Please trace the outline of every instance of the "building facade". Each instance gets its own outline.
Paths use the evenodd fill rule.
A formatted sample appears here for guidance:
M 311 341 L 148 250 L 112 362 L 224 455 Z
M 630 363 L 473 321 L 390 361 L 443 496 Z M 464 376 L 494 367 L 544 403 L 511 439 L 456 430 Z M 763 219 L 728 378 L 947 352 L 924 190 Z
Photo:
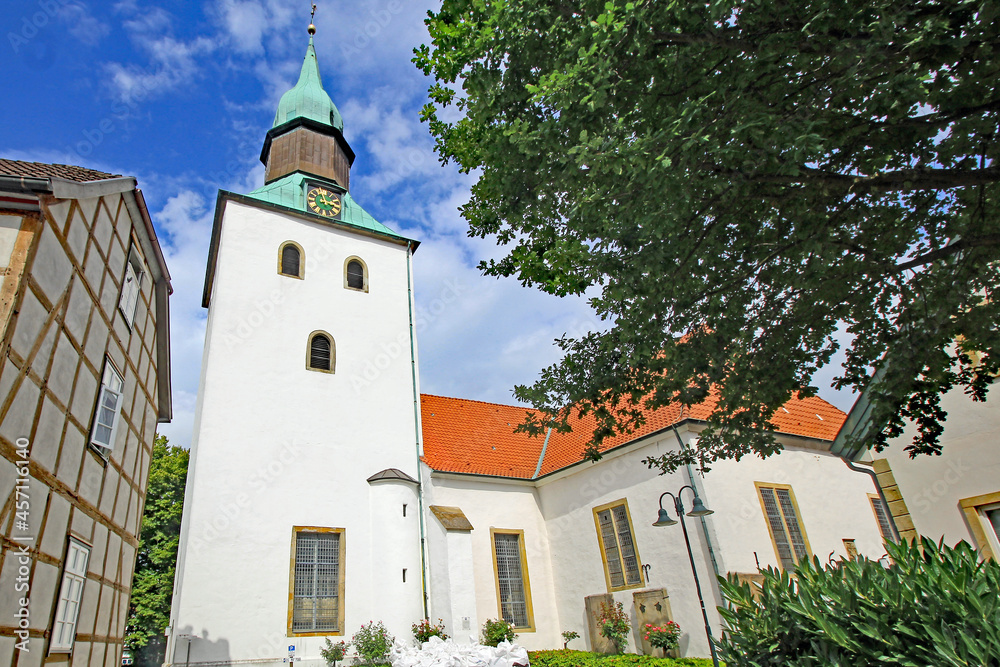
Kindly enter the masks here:
M 77 167 L 0 160 L 0 261 L 3 271 L 0 305 L 0 543 L 0 664 L 33 667 L 43 664 L 110 667 L 120 665 L 130 589 L 156 425 L 171 418 L 168 296 L 171 282 L 137 181 Z
M 940 456 L 921 455 L 911 459 L 906 449 L 917 431 L 912 424 L 881 453 L 873 453 L 869 464 L 877 475 L 888 506 L 888 515 L 903 539 L 926 536 L 949 545 L 964 541 L 974 546 L 986 558 L 1000 559 L 1000 449 L 996 446 L 1000 435 L 1000 408 L 997 397 L 991 394 L 986 402 L 974 402 L 958 388 L 942 396 L 941 406 L 947 413 L 947 420 L 939 440 L 942 447 Z M 864 411 L 865 398 L 851 413 Z
M 681 528 L 652 527 L 660 494 L 690 484 L 717 514 L 687 521 L 712 625 L 718 631 L 716 573 L 755 576 L 758 567 L 792 567 L 799 558 L 880 557 L 885 550 L 870 497 L 875 490 L 871 477 L 851 471 L 828 450 L 845 414 L 817 398 L 789 402 L 776 418 L 785 452 L 769 459 L 720 464 L 704 478 L 687 469 L 663 478 L 643 465 L 643 459 L 695 441 L 711 406 L 706 404 L 684 412 L 670 407 L 648 414 L 647 429 L 606 443 L 600 463 L 584 462 L 582 453 L 593 424 L 576 423 L 573 432 L 531 439 L 514 432 L 526 409 L 419 394 L 411 261 L 418 244 L 373 220 L 350 195 L 349 178 L 355 155 L 343 135 L 344 121 L 322 86 L 312 37 L 298 82 L 282 99 L 260 157 L 266 166 L 265 185 L 249 194 L 219 193 L 204 292 L 208 323 L 167 649 L 167 665 L 324 664 L 319 652 L 326 640 L 348 639 L 366 622 L 381 621 L 402 642 L 420 618 L 444 619 L 447 632 L 461 642 L 474 641 L 487 618 L 504 618 L 516 625 L 520 643 L 531 649 L 561 647 L 564 629 L 582 634 L 575 647 L 608 648 L 595 631 L 594 613 L 602 602 L 621 601 L 635 625 L 674 618 L 684 626 L 683 654 L 708 655 L 708 646 Z M 649 652 L 636 631 L 629 648 Z
M 764 460 L 755 457 L 719 462 L 704 476 L 687 468 L 662 477 L 643 461 L 695 443 L 711 409 L 707 404 L 682 411 L 675 407 L 650 412 L 642 431 L 604 443 L 600 462 L 586 462 L 581 455 L 594 424 L 578 420 L 572 433 L 530 438 L 512 431 L 524 418 L 525 408 L 425 395 L 422 399 L 424 461 L 422 487 L 428 509 L 427 532 L 431 610 L 459 640 L 468 641 L 486 619 L 504 617 L 517 627 L 518 642 L 532 649 L 561 647 L 561 631 L 574 630 L 582 637 L 570 646 L 610 652 L 611 646 L 600 635 L 595 616 L 602 603 L 621 602 L 634 623 L 628 650 L 652 654 L 640 631 L 646 623 L 678 622 L 682 627 L 681 655 L 709 656 L 709 646 L 681 526 L 656 526 L 660 496 L 691 484 L 713 515 L 685 519 L 714 637 L 723 629 L 715 607 L 723 603 L 715 576 L 733 574 L 752 580 L 762 568 L 791 569 L 800 558 L 818 556 L 822 562 L 861 555 L 878 560 L 886 550 L 871 500 L 875 488 L 869 476 L 849 470 L 829 449 L 845 414 L 818 398 L 791 401 L 774 417 L 784 452 Z M 692 509 L 691 490 L 682 493 L 684 507 Z M 677 519 L 669 496 L 663 506 Z
M 322 86 L 311 37 L 298 84 L 283 97 L 262 152 L 267 184 L 246 196 L 222 191 L 218 199 L 204 293 L 208 320 L 166 657 L 176 663 L 242 663 L 287 657 L 287 646 L 295 645 L 299 655 L 317 655 L 326 637 L 349 637 L 362 623 L 379 618 L 396 630 L 423 616 L 418 461 L 416 349 L 414 342 L 411 257 L 418 244 L 375 221 L 349 194 L 349 172 L 354 155 L 343 135 L 343 120 Z

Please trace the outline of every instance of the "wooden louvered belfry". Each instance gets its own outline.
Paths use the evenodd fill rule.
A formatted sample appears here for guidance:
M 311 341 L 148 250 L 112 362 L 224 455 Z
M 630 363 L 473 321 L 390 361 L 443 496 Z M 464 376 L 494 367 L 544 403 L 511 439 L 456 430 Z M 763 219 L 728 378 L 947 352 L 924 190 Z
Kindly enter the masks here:
M 315 333 L 310 340 L 309 367 L 313 369 L 327 371 L 334 371 L 332 340 L 326 335 L 322 333 Z

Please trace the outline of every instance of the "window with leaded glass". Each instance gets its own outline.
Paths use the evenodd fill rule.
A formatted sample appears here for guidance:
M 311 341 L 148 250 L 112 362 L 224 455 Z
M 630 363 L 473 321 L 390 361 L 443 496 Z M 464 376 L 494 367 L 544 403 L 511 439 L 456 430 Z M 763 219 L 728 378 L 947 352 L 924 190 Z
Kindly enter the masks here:
M 292 605 L 289 631 L 296 633 L 318 633 L 337 634 L 342 632 L 343 625 L 344 557 L 344 532 L 339 529 L 305 529 L 297 529 L 294 534 L 293 555 Z
M 623 499 L 594 509 L 595 522 L 609 591 L 638 587 L 642 585 L 641 564 L 635 542 L 627 502 Z
M 892 527 L 890 514 L 885 502 L 877 494 L 869 494 L 869 498 L 879 527 L 880 533 L 884 542 L 894 542 L 894 535 Z
M 757 487 L 776 553 L 783 569 L 793 569 L 798 561 L 810 557 L 810 547 L 798 513 L 796 502 L 790 486 L 784 485 L 756 483 Z
M 533 618 L 530 595 L 530 588 L 525 555 L 523 531 L 509 531 L 491 530 L 498 601 L 500 616 L 519 630 L 528 631 L 533 630 Z

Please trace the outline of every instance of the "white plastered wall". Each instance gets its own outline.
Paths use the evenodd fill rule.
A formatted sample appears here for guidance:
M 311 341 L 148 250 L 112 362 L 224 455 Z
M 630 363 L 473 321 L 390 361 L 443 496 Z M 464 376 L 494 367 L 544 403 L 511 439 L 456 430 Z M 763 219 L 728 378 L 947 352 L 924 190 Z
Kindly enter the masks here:
M 522 530 L 533 613 L 534 632 L 518 631 L 518 643 L 532 650 L 561 646 L 559 618 L 555 602 L 546 527 L 533 486 L 499 480 L 487 481 L 474 477 L 465 478 L 432 476 L 425 488 L 425 505 L 458 506 L 474 527 L 467 540 L 451 533 L 440 539 L 440 523 L 431 513 L 427 514 L 428 532 L 432 537 L 429 553 L 432 588 L 431 616 L 435 618 L 451 614 L 447 632 L 466 642 L 469 634 L 477 636 L 485 620 L 501 618 L 497 598 L 490 529 Z M 468 571 L 467 549 L 471 550 L 472 580 L 461 580 L 462 571 Z M 470 630 L 462 629 L 461 618 L 470 617 Z M 438 559 L 442 546 L 447 548 L 447 559 Z M 446 582 L 451 590 L 445 592 L 436 587 Z M 467 594 L 471 590 L 474 594 L 474 608 L 469 609 L 473 599 Z
M 942 406 L 948 414 L 941 439 L 942 451 L 940 456 L 921 456 L 911 459 L 905 449 L 911 442 L 916 430 L 911 423 L 902 436 L 891 441 L 889 448 L 882 453 L 871 453 L 874 458 L 884 457 L 888 460 L 917 532 L 938 541 L 943 537 L 946 544 L 951 545 L 963 540 L 977 546 L 960 505 L 962 499 L 1000 492 L 1000 398 L 996 394 L 998 386 L 995 382 L 987 401 L 976 403 L 956 389 L 942 397 Z
M 413 405 L 406 247 L 253 206 L 229 202 L 224 214 L 207 330 L 171 623 L 171 640 L 182 634 L 193 635 L 190 662 L 271 660 L 279 664 L 294 643 L 297 657 L 317 661 L 324 637 L 287 637 L 291 537 L 294 526 L 344 528 L 346 541 L 344 634 L 348 639 L 361 624 L 381 617 L 395 635 L 407 636 L 411 623 L 422 615 L 418 510 L 401 517 L 402 495 L 413 493 L 389 484 L 375 488 L 365 481 L 373 474 L 393 466 L 416 478 L 416 441 Z M 336 373 L 306 370 L 308 335 L 317 330 L 328 332 L 336 343 Z M 304 248 L 304 280 L 277 275 L 278 249 L 289 239 Z M 361 256 L 369 270 L 369 292 L 344 289 L 344 261 L 349 256 Z M 186 643 L 182 640 L 169 644 L 167 661 L 185 661 Z M 395 530 L 373 535 L 384 514 Z M 413 574 L 402 583 L 401 569 Z
M 555 648 L 561 646 L 560 632 L 571 629 L 581 634 L 574 646 L 589 645 L 584 597 L 608 593 L 593 508 L 624 499 L 628 504 L 639 560 L 650 568 L 644 585 L 611 594 L 630 611 L 637 632 L 632 596 L 637 591 L 666 588 L 674 618 L 682 625 L 681 654 L 689 656 L 709 656 L 708 641 L 681 526 L 654 527 L 660 493 L 676 492 L 690 481 L 685 468 L 665 477 L 644 465 L 643 459 L 677 449 L 674 433 L 668 432 L 607 454 L 597 464 L 583 463 L 528 484 L 495 479 L 430 475 L 427 503 L 460 506 L 476 529 L 472 532 L 475 587 L 480 622 L 498 616 L 489 527 L 525 530 L 536 632 L 520 634 L 518 641 L 529 648 Z M 843 537 L 854 538 L 861 553 L 877 559 L 883 552 L 877 525 L 867 495 L 875 491 L 869 476 L 850 471 L 841 460 L 821 451 L 790 447 L 783 453 L 764 460 L 753 458 L 716 464 L 706 477 L 694 476 L 703 500 L 715 513 L 705 519 L 720 572 L 755 572 L 754 550 L 765 568 L 776 560 L 754 481 L 791 484 L 813 552 L 825 560 L 831 550 L 845 556 Z M 718 638 L 722 625 L 715 607 L 721 603 L 700 518 L 685 518 L 713 634 Z M 438 541 L 430 540 L 433 600 L 446 599 L 436 591 L 435 567 L 440 566 Z M 690 491 L 683 491 L 685 510 L 692 508 Z M 680 435 L 689 443 L 698 435 L 682 429 Z M 634 651 L 638 634 L 634 631 L 627 650 Z M 667 496 L 664 506 L 674 515 L 673 504 Z

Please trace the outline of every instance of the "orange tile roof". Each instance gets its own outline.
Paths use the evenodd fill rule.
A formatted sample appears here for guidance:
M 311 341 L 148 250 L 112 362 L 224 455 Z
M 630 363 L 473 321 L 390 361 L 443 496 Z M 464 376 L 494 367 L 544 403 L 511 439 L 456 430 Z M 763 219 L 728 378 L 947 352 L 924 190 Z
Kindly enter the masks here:
M 533 478 L 545 441 L 544 436 L 532 437 L 514 431 L 528 413 L 539 414 L 531 408 L 421 394 L 421 413 L 425 463 L 436 471 L 466 473 L 524 479 Z M 772 420 L 780 433 L 832 441 L 846 418 L 845 413 L 817 396 L 804 399 L 792 399 L 776 412 Z M 583 452 L 593 433 L 596 422 L 592 414 L 582 419 L 570 418 L 571 433 L 551 433 L 539 475 L 546 475 L 583 460 Z M 646 423 L 634 433 L 607 438 L 600 448 L 602 452 L 635 441 L 680 422 L 681 413 L 677 404 L 646 412 Z M 684 419 L 707 420 L 716 401 L 711 398 L 684 411 Z

